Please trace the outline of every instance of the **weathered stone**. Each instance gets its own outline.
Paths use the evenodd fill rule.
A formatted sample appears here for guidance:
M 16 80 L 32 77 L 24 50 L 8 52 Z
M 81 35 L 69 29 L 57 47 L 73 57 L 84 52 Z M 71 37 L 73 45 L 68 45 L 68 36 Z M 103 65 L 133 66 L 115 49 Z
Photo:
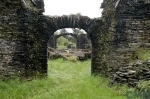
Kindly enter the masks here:
M 80 16 L 72 15 L 68 16 L 54 17 L 44 16 L 42 13 L 44 10 L 43 0 L 41 0 L 38 2 L 33 2 L 30 0 L 26 0 L 25 2 L 21 2 L 21 0 L 9 1 L 11 0 L 4 1 L 0 1 L 0 38 L 0 78 L 10 77 L 12 75 L 25 76 L 25 77 L 37 75 L 47 75 L 47 45 L 49 38 L 52 42 L 56 38 L 50 38 L 56 30 L 64 28 L 75 28 L 84 29 L 91 41 L 92 47 L 92 60 L 91 73 L 100 73 L 108 77 L 112 77 L 113 81 L 121 83 L 127 83 L 130 85 L 136 85 L 139 80 L 150 80 L 150 61 L 144 62 L 133 62 L 138 58 L 136 55 L 136 50 L 139 48 L 150 48 L 150 17 L 149 19 L 150 13 L 149 9 L 150 5 L 149 0 L 146 0 L 142 2 L 137 2 L 137 0 L 104 0 L 102 7 L 104 9 L 102 14 L 102 18 L 98 19 L 92 19 L 86 16 Z M 27 7 L 26 4 L 30 4 Z M 130 65 L 131 60 L 133 61 Z M 34 8 L 33 3 L 35 6 Z M 41 4 L 38 3 L 41 2 Z

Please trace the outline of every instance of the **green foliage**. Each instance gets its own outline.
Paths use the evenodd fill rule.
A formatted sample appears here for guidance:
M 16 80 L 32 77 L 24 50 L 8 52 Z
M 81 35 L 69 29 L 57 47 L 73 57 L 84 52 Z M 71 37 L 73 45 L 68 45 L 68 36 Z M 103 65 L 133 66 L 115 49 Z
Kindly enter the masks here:
M 149 49 L 145 49 L 139 48 L 138 50 L 137 48 L 136 55 L 139 60 L 149 60 L 150 58 L 150 50 Z
M 80 29 L 76 28 L 74 29 L 72 29 L 74 34 L 78 34 L 82 33 Z
M 62 36 L 57 39 L 57 44 L 58 48 L 66 48 L 66 47 L 69 43 L 69 41 L 65 38 Z
M 48 71 L 48 76 L 47 78 L 39 79 L 35 79 L 29 82 L 25 81 L 27 82 L 19 81 L 18 79 L 5 82 L 0 81 L 0 99 L 126 99 L 124 95 L 127 89 L 126 85 L 121 87 L 119 86 L 113 86 L 109 84 L 109 80 L 105 78 L 98 76 L 91 76 L 91 69 L 90 65 L 91 65 L 90 61 L 79 62 L 75 62 L 65 61 L 61 59 L 57 59 L 59 60 L 50 60 L 48 63 L 49 66 Z
M 63 33 L 67 33 L 69 32 L 65 29 L 67 28 L 62 28 L 64 29 L 60 29 L 60 33 L 62 34 Z
M 57 44 L 58 48 L 67 48 L 67 45 L 71 43 L 74 45 L 76 45 L 75 42 L 76 44 L 76 40 L 73 39 L 75 38 L 70 38 L 70 37 L 67 39 L 62 36 L 57 39 Z
M 137 88 L 136 86 L 137 90 L 141 91 L 142 92 L 150 92 L 150 81 L 140 81 L 137 86 Z
M 32 0 L 25 0 L 26 8 L 31 9 L 35 11 L 38 11 L 38 9 L 34 6 L 33 5 L 31 1 Z
M 70 36 L 69 38 L 68 36 L 68 41 L 69 41 L 74 44 L 78 43 L 77 42 L 75 38 Z

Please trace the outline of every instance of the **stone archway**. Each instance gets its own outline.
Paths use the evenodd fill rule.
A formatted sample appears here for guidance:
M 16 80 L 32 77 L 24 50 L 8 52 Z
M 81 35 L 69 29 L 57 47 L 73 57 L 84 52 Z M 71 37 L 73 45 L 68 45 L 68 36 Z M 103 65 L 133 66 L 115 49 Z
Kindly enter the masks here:
M 13 75 L 28 77 L 28 76 L 41 75 L 47 75 L 47 44 L 49 39 L 53 34 L 56 30 L 64 28 L 77 28 L 85 30 L 88 36 L 91 40 L 92 46 L 92 63 L 91 65 L 93 74 L 96 70 L 100 63 L 99 60 L 100 58 L 99 54 L 100 52 L 99 48 L 100 44 L 100 34 L 99 28 L 100 26 L 100 22 L 96 22 L 99 20 L 97 19 L 92 19 L 86 16 L 78 16 L 74 15 L 57 17 L 49 17 L 42 14 L 43 10 L 43 6 L 35 11 L 32 9 L 25 7 L 25 3 L 20 0 L 15 1 L 13 2 L 9 1 L 5 1 L 3 0 L 4 1 L 0 1 L 0 5 L 1 11 L 0 23 L 2 27 L 0 27 L 0 40 L 1 44 L 0 53 L 0 61 L 1 59 L 0 68 L 0 78 L 5 77 L 9 77 Z M 8 6 L 8 4 L 10 5 L 12 6 Z M 99 44 L 98 46 L 95 45 Z
M 77 28 L 82 29 L 86 31 L 88 36 L 91 40 L 92 46 L 92 60 L 91 69 L 92 73 L 100 73 L 109 77 L 113 75 L 116 77 L 116 71 L 121 71 L 126 64 L 129 69 L 131 66 L 127 64 L 131 61 L 129 60 L 135 58 L 134 55 L 135 51 L 134 47 L 139 46 L 140 48 L 144 47 L 149 48 L 150 43 L 149 26 L 150 21 L 149 16 L 150 4 L 149 0 L 142 1 L 136 0 L 104 0 L 101 7 L 104 9 L 102 15 L 101 22 L 96 19 L 91 19 L 86 16 L 78 16 L 74 15 L 57 17 L 49 17 L 42 14 L 44 11 L 44 5 L 43 0 L 17 0 L 13 1 L 9 0 L 0 0 L 0 13 L 1 11 L 0 20 L 0 79 L 14 75 L 26 77 L 36 75 L 43 75 L 47 74 L 47 44 L 49 39 L 53 34 L 56 30 L 64 28 Z M 131 81 L 135 81 L 135 85 L 142 77 L 135 79 L 137 75 L 141 75 L 139 71 L 139 74 L 136 74 Z M 128 79 L 123 78 L 122 81 L 128 81 L 125 83 L 130 83 Z M 142 68 L 138 66 L 135 71 Z M 118 75 L 119 79 L 123 77 L 119 76 Z M 27 2 L 30 5 L 26 5 Z M 149 68 L 147 72 L 150 72 Z M 134 71 L 134 66 L 132 66 Z M 118 80 L 119 82 L 122 80 Z M 125 72 L 122 73 L 126 74 Z
M 85 30 L 85 33 L 86 31 L 88 37 L 90 38 L 92 46 L 92 57 L 91 61 L 92 60 L 91 66 L 92 70 L 91 68 L 92 73 L 97 72 L 96 70 L 95 72 L 95 67 L 99 66 L 100 65 L 100 61 L 99 61 L 101 58 L 99 54 L 101 50 L 99 50 L 100 40 L 100 33 L 99 29 L 100 23 L 98 20 L 99 19 L 92 19 L 86 16 L 80 16 L 72 15 L 68 15 L 70 16 L 53 17 L 43 16 L 42 15 L 38 21 L 39 25 L 37 26 L 42 27 L 39 31 L 40 31 L 42 35 L 43 33 L 43 38 L 46 34 L 47 35 L 46 37 L 47 38 L 48 35 L 50 37 L 52 36 L 53 38 L 52 39 L 54 42 L 55 38 L 53 35 L 54 32 L 60 29 L 65 28 L 77 28 Z M 48 46 L 43 46 L 45 50 L 45 54 L 47 52 L 46 47 Z M 45 42 L 48 42 L 48 39 L 46 39 L 45 38 Z M 43 55 L 45 56 L 48 54 Z M 47 67 L 46 65 L 45 69 Z M 47 71 L 44 72 L 47 73 Z M 54 43 L 53 45 L 55 46 Z M 45 61 L 47 61 L 46 59 Z

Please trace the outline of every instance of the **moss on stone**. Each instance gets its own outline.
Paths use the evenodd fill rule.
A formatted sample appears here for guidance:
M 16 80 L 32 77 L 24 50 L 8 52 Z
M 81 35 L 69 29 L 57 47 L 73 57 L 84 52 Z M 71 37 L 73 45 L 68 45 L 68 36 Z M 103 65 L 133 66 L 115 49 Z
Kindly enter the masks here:
M 31 1 L 32 0 L 25 0 L 26 6 L 26 8 L 31 9 L 36 11 L 40 10 L 36 8 Z

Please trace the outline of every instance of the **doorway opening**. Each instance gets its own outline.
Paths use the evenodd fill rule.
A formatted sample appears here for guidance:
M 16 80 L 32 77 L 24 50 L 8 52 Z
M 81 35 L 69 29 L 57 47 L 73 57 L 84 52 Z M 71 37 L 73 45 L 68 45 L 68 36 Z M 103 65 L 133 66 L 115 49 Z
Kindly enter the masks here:
M 54 33 L 50 38 L 49 42 L 48 43 L 48 59 L 55 59 L 62 58 L 66 60 L 69 60 L 73 58 L 74 60 L 72 61 L 84 61 L 90 59 L 91 59 L 91 42 L 89 38 L 88 37 L 87 33 L 83 30 L 76 28 L 62 28 L 64 29 L 60 29 L 55 32 Z

